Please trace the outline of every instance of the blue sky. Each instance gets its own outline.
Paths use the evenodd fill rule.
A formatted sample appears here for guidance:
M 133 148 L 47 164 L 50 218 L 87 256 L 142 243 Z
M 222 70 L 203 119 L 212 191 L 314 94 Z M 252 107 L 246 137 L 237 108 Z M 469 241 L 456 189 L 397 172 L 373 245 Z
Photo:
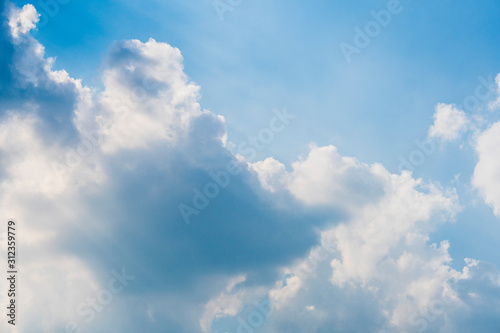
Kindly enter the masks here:
M 3 133 L 27 133 L 16 142 L 1 136 L 3 207 L 23 219 L 35 218 L 25 210 L 43 206 L 43 226 L 61 227 L 59 235 L 44 234 L 35 221 L 29 221 L 33 245 L 56 236 L 52 250 L 70 261 L 59 268 L 68 286 L 86 284 L 65 308 L 77 309 L 79 302 L 108 281 L 112 269 L 130 268 L 138 278 L 106 308 L 110 317 L 109 331 L 124 331 L 145 327 L 153 333 L 167 326 L 173 332 L 236 332 L 255 302 L 270 300 L 276 310 L 254 331 L 271 332 L 362 332 L 461 332 L 478 331 L 478 314 L 485 312 L 484 332 L 496 332 L 499 326 L 496 313 L 483 310 L 498 301 L 499 254 L 500 210 L 498 143 L 498 84 L 500 40 L 500 3 L 493 1 L 309 1 L 83 1 L 71 0 L 64 4 L 47 1 L 6 3 L 2 36 L 1 70 L 13 73 L 2 78 L 0 108 Z M 393 6 L 399 10 L 348 62 L 340 47 L 342 43 L 356 44 L 357 27 L 364 31 L 377 14 Z M 314 254 L 329 237 L 336 241 L 333 257 L 320 262 L 316 273 L 305 277 L 294 274 L 294 267 Z M 70 311 L 63 314 L 45 313 L 25 323 L 19 332 L 30 332 L 42 322 L 47 333 L 62 328 L 69 319 L 83 317 Z M 196 208 L 195 197 L 231 163 L 239 164 L 241 171 L 229 175 L 229 184 Z M 251 158 L 236 148 L 271 128 L 273 137 Z M 22 173 L 43 161 L 60 162 L 67 171 L 52 180 L 50 171 Z M 444 312 L 422 322 L 422 311 L 441 299 L 447 300 Z M 136 302 L 145 308 L 121 327 L 114 321 Z M 34 280 L 40 273 L 35 252 L 28 248 L 32 291 L 38 287 Z M 83 156 L 76 148 L 93 132 L 100 140 Z M 401 161 L 418 155 L 424 159 L 402 174 Z M 271 123 L 280 121 L 276 113 L 293 115 L 282 130 L 274 130 Z M 102 327 L 105 318 L 95 317 L 83 331 Z M 87 278 L 64 275 L 78 264 Z M 221 14 L 213 3 L 224 4 L 232 9 Z M 75 167 L 68 162 L 68 154 L 79 154 Z M 458 280 L 464 283 L 468 291 L 452 289 Z M 45 55 L 35 52 L 37 45 L 45 46 Z M 178 212 L 182 202 L 192 209 Z M 115 111 L 126 103 L 124 116 Z M 33 301 L 28 311 L 36 311 L 37 302 Z M 29 192 L 34 183 L 40 192 Z M 275 299 L 283 294 L 285 305 Z M 173 309 L 169 316 L 160 309 Z

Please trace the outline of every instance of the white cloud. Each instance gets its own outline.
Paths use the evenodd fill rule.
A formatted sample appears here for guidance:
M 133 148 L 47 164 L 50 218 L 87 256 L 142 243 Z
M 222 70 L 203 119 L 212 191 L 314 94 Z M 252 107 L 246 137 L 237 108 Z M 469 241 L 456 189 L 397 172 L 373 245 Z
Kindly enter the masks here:
M 254 163 L 249 164 L 250 168 L 256 172 L 258 176 L 260 182 L 263 187 L 269 191 L 274 192 L 278 189 L 283 187 L 283 186 L 286 181 L 283 176 L 285 173 L 285 167 L 283 164 L 271 157 L 262 161 L 258 161 Z
M 380 165 L 369 166 L 339 155 L 334 147 L 313 147 L 307 158 L 294 163 L 292 172 L 287 173 L 278 161 L 273 160 L 272 165 L 281 166 L 276 168 L 254 168 L 263 174 L 260 178 L 264 186 L 276 178 L 285 182 L 281 189 L 286 188 L 300 200 L 312 206 L 323 205 L 340 206 L 345 203 L 351 207 L 350 192 L 361 188 L 370 188 L 376 183 L 383 191 L 375 191 L 350 212 L 348 221 L 321 232 L 322 246 L 312 249 L 309 256 L 283 269 L 286 279 L 278 280 L 267 296 L 273 303 L 275 313 L 268 318 L 266 325 L 269 331 L 276 333 L 292 326 L 294 332 L 333 330 L 338 331 L 411 332 L 434 332 L 451 327 L 456 327 L 454 323 L 461 316 L 465 316 L 473 323 L 476 311 L 466 305 L 471 301 L 464 290 L 472 279 L 470 271 L 475 261 L 469 261 L 462 271 L 456 271 L 450 265 L 449 242 L 443 241 L 439 244 L 429 244 L 430 233 L 445 221 L 450 221 L 459 209 L 455 192 L 412 178 L 410 172 L 404 172 L 400 175 L 391 174 Z M 486 289 L 474 294 L 479 303 L 497 302 L 491 294 L 499 291 L 498 285 L 493 284 Z M 341 186 L 350 179 L 358 179 L 357 186 Z M 500 277 L 497 271 L 493 270 L 487 274 L 497 281 Z M 318 174 L 324 176 L 320 182 Z M 311 189 L 320 194 L 315 196 Z M 303 186 L 290 186 L 297 183 Z
M 159 43 L 152 39 L 145 43 L 136 40 L 120 42 L 115 45 L 111 53 L 109 62 L 111 66 L 104 74 L 105 89 L 100 98 L 100 103 L 103 109 L 97 118 L 99 130 L 104 134 L 104 140 L 102 148 L 105 152 L 114 152 L 119 149 L 145 148 L 150 144 L 160 141 L 173 142 L 178 139 L 180 132 L 188 129 L 192 118 L 198 116 L 202 113 L 200 106 L 197 102 L 199 87 L 189 81 L 183 71 L 181 51 L 164 43 Z
M 269 290 L 268 297 L 273 302 L 275 313 L 267 320 L 268 330 L 277 332 L 293 326 L 296 332 L 331 330 L 343 331 L 412 332 L 460 331 L 455 324 L 467 317 L 465 324 L 475 328 L 476 312 L 470 305 L 473 299 L 479 304 L 496 303 L 500 297 L 494 296 L 500 289 L 495 282 L 479 292 L 467 293 L 475 278 L 469 274 L 479 261 L 468 260 L 462 272 L 452 268 L 448 240 L 435 244 L 429 243 L 430 235 L 443 221 L 453 221 L 455 215 L 460 209 L 455 191 L 442 189 L 439 184 L 425 183 L 405 171 L 400 175 L 391 174 L 380 164 L 368 165 L 340 155 L 335 147 L 313 147 L 307 156 L 292 164 L 292 172 L 287 172 L 284 165 L 273 159 L 251 164 L 263 186 L 274 191 L 288 191 L 299 200 L 312 207 L 339 207 L 349 212 L 346 223 L 321 231 L 322 246 L 312 249 L 307 257 L 281 270 L 286 277 Z M 479 280 L 487 275 L 496 282 L 500 275 L 494 268 L 488 272 L 483 270 L 476 275 Z M 315 310 L 304 312 L 310 304 L 314 304 Z M 492 312 L 489 325 L 494 325 L 495 319 Z M 487 325 L 486 332 L 495 331 Z M 490 148 L 496 147 L 496 141 L 491 143 Z M 359 317 L 364 319 L 362 324 L 358 322 Z M 500 137 L 494 133 L 490 137 Z
M 211 332 L 212 321 L 229 316 L 236 316 L 242 309 L 246 303 L 251 303 L 251 301 L 258 297 L 262 297 L 266 291 L 264 287 L 250 288 L 240 287 L 240 284 L 246 280 L 246 276 L 239 275 L 229 280 L 226 290 L 204 305 L 204 309 L 200 319 L 200 326 L 203 332 Z
M 252 169 L 257 172 L 260 181 L 263 187 L 273 191 L 286 189 L 298 199 L 308 204 L 318 206 L 327 206 L 332 208 L 349 209 L 354 209 L 369 201 L 375 201 L 383 195 L 383 185 L 384 179 L 380 173 L 383 168 L 378 163 L 371 166 L 359 162 L 354 158 L 341 156 L 338 152 L 336 147 L 332 146 L 318 147 L 312 146 L 308 156 L 292 163 L 292 172 L 286 172 L 284 165 L 271 158 L 251 164 Z
M 437 138 L 446 141 L 452 141 L 457 139 L 466 131 L 469 124 L 469 121 L 464 112 L 458 109 L 452 104 L 439 103 L 435 108 L 434 119 L 434 123 L 429 130 L 429 138 Z
M 10 15 L 8 24 L 11 30 L 11 34 L 16 41 L 20 35 L 25 34 L 36 27 L 36 24 L 39 20 L 39 15 L 33 5 L 27 4 L 21 9 L 13 7 Z
M 406 172 L 401 175 L 391 175 L 381 165 L 367 166 L 347 158 L 340 158 L 333 148 L 325 149 L 314 148 L 307 160 L 295 164 L 294 170 L 302 170 L 302 166 L 309 166 L 307 175 L 323 174 L 323 182 L 311 182 L 317 192 L 324 194 L 317 199 L 324 204 L 336 205 L 340 202 L 350 202 L 349 197 L 359 188 L 369 188 L 375 184 L 383 186 L 383 196 L 378 200 L 372 200 L 379 195 L 371 196 L 371 200 L 364 200 L 351 215 L 350 221 L 322 233 L 322 238 L 335 245 L 336 255 L 329 260 L 331 267 L 331 285 L 324 284 L 324 288 L 361 288 L 369 291 L 380 300 L 378 305 L 383 307 L 388 324 L 402 328 L 407 326 L 411 312 L 428 304 L 431 300 L 444 292 L 445 282 L 453 276 L 448 265 L 451 260 L 447 251 L 449 245 L 445 242 L 438 246 L 428 244 L 428 233 L 436 227 L 436 218 L 442 214 L 449 219 L 457 209 L 453 192 L 444 193 L 432 184 L 425 185 L 419 180 L 412 179 L 410 174 Z M 310 200 L 311 196 L 301 195 L 308 186 L 301 186 L 302 192 L 295 187 L 290 187 L 298 197 L 312 205 L 318 202 Z M 357 186 L 337 186 L 351 178 L 358 180 Z M 301 184 L 310 184 L 304 181 L 305 172 L 294 172 L 294 177 L 300 177 Z M 346 169 L 352 170 L 339 177 L 339 172 Z M 327 173 L 321 170 L 326 166 L 331 166 Z M 331 191 L 340 187 L 342 191 Z
M 495 214 L 500 216 L 500 155 L 498 152 L 500 145 L 500 122 L 497 122 L 478 136 L 476 145 L 476 149 L 479 159 L 474 171 L 472 183 L 479 191 L 480 195 L 484 198 L 485 202 L 493 207 Z

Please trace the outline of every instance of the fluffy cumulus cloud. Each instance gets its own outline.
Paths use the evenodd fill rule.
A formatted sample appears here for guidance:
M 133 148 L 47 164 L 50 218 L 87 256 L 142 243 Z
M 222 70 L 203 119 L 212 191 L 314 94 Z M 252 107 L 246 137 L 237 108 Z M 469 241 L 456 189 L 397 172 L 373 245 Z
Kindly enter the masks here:
M 456 108 L 454 105 L 450 104 L 439 103 L 435 108 L 434 119 L 434 123 L 429 130 L 429 138 L 437 138 L 446 141 L 452 141 L 458 139 L 467 129 L 469 121 L 464 112 Z
M 473 184 L 478 190 L 485 201 L 487 203 L 492 206 L 496 215 L 500 215 L 500 187 L 498 186 L 500 183 L 500 156 L 498 152 L 500 145 L 500 122 L 497 122 L 479 135 L 476 145 L 476 149 L 479 160 L 474 171 Z
M 13 8 L 11 13 L 9 19 L 8 23 L 11 31 L 12 36 L 16 41 L 20 35 L 25 34 L 32 29 L 36 27 L 36 24 L 39 20 L 39 15 L 33 5 L 29 4 L 22 9 L 17 8 Z
M 144 148 L 153 143 L 162 141 L 174 144 L 180 137 L 182 132 L 186 132 L 193 118 L 200 115 L 202 111 L 197 101 L 199 87 L 189 82 L 183 71 L 181 51 L 166 44 L 151 39 L 145 43 L 135 40 L 117 43 L 112 49 L 108 62 L 109 66 L 104 75 L 105 90 L 100 97 L 100 104 L 105 110 L 100 113 L 99 131 L 103 132 L 104 138 L 102 149 L 106 152 L 113 152 L 121 149 Z
M 32 5 L 17 8 L 2 1 L 3 22 L 0 32 L 0 220 L 14 219 L 18 225 L 22 269 L 20 302 L 22 317 L 12 332 L 166 332 L 253 332 L 262 329 L 272 332 L 468 332 L 481 328 L 481 332 L 495 332 L 498 327 L 498 307 L 489 305 L 500 302 L 499 274 L 494 266 L 469 258 L 461 270 L 452 269 L 448 241 L 432 244 L 429 236 L 440 224 L 452 222 L 459 207 L 455 190 L 414 178 L 410 173 L 392 174 L 380 164 L 369 165 L 340 154 L 334 146 L 311 146 L 309 153 L 288 166 L 272 158 L 251 163 L 232 155 L 226 147 L 225 119 L 199 105 L 199 87 L 185 76 L 181 51 L 156 40 L 115 42 L 104 65 L 102 90 L 87 87 L 64 71 L 53 70 L 54 59 L 45 57 L 44 47 L 29 34 L 39 19 Z M 497 124 L 480 136 L 477 147 L 480 157 L 474 181 L 491 205 L 500 205 L 494 187 L 488 188 L 486 180 L 496 174 L 491 162 L 498 132 Z M 466 126 L 456 120 L 462 113 L 444 105 L 436 124 L 448 139 Z M 1 280 L 0 290 L 6 290 L 6 280 Z M 5 295 L 0 293 L 0 303 L 5 304 Z
M 432 184 L 426 184 L 414 179 L 406 172 L 400 175 L 391 174 L 380 165 L 366 165 L 349 158 L 342 158 L 333 147 L 314 147 L 307 158 L 293 164 L 293 170 L 289 174 L 276 172 L 274 176 L 286 179 L 284 187 L 301 200 L 315 206 L 338 206 L 342 201 L 350 211 L 348 222 L 323 230 L 321 234 L 321 245 L 311 250 L 309 256 L 282 270 L 286 277 L 285 282 L 277 282 L 276 287 L 270 290 L 268 296 L 276 311 L 266 324 L 274 331 L 291 330 L 295 332 L 307 331 L 308 327 L 314 327 L 313 331 L 371 331 L 398 332 L 404 329 L 416 331 L 442 325 L 444 318 L 430 321 L 424 317 L 426 309 L 435 303 L 449 310 L 460 307 L 460 302 L 453 282 L 461 278 L 463 273 L 455 271 L 449 266 L 451 259 L 448 253 L 449 244 L 445 241 L 440 244 L 429 244 L 429 233 L 444 221 L 452 219 L 458 208 L 454 191 L 445 191 Z M 307 179 L 311 173 L 303 170 L 321 165 L 318 169 L 309 170 L 322 174 L 321 168 L 331 168 L 322 175 L 326 181 L 322 182 Z M 349 190 L 366 189 L 366 200 L 350 200 Z M 322 194 L 315 197 L 307 194 L 314 190 Z M 356 209 L 352 209 L 354 201 L 360 202 Z M 363 323 L 355 319 L 362 317 Z
M 344 157 L 339 154 L 336 147 L 332 146 L 320 147 L 312 146 L 308 156 L 292 164 L 293 172 L 287 173 L 284 165 L 272 158 L 250 164 L 251 169 L 256 172 L 263 187 L 273 192 L 279 190 L 285 190 L 291 193 L 294 197 L 308 205 L 319 207 L 335 207 L 342 210 L 356 210 L 361 205 L 369 201 L 378 200 L 384 193 L 383 179 L 378 172 L 384 168 L 377 164 L 371 166 L 361 163 L 350 157 Z
M 310 207 L 320 208 L 331 207 L 347 212 L 345 222 L 322 229 L 319 244 L 311 249 L 306 257 L 299 258 L 291 265 L 281 266 L 282 277 L 264 294 L 260 288 L 253 289 L 253 300 L 242 303 L 242 295 L 248 295 L 249 290 L 242 285 L 237 291 L 226 291 L 215 300 L 232 300 L 232 312 L 219 311 L 213 318 L 215 328 L 222 319 L 235 332 L 270 331 L 309 332 L 468 332 L 471 327 L 483 327 L 485 331 L 493 332 L 498 326 L 497 311 L 490 312 L 485 323 L 478 325 L 477 311 L 470 302 L 472 298 L 483 304 L 498 302 L 499 274 L 494 266 L 468 259 L 461 271 L 451 268 L 452 259 L 448 251 L 450 245 L 445 239 L 438 244 L 428 242 L 430 234 L 442 223 L 452 221 L 459 210 L 457 195 L 453 189 L 443 189 L 438 185 L 414 179 L 408 171 L 399 175 L 391 174 L 380 164 L 368 165 L 339 155 L 335 147 L 313 147 L 308 155 L 293 164 L 290 171 L 273 158 L 251 164 L 264 188 L 273 193 L 284 191 Z M 476 289 L 484 279 L 491 281 L 482 288 Z M 463 330 L 458 323 L 467 323 L 468 328 Z M 363 195 L 353 193 L 365 189 Z

